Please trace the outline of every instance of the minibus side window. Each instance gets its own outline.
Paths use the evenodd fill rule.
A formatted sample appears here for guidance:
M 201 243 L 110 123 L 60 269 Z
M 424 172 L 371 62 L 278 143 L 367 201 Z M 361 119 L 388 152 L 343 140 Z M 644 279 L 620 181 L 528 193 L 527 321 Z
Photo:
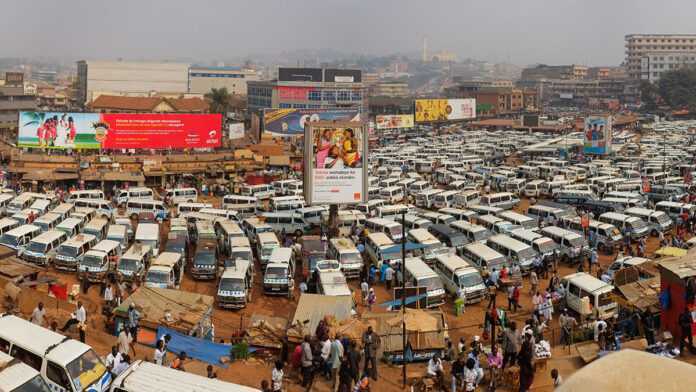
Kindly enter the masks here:
M 66 389 L 67 390 L 71 390 L 71 385 L 69 380 L 64 370 L 60 367 L 52 362 L 47 363 L 46 373 L 47 377 L 54 383 Z
M 10 355 L 11 356 L 16 358 L 38 371 L 41 371 L 42 359 L 38 356 L 22 348 L 15 345 L 12 348 Z
M 0 351 L 4 352 L 5 353 L 9 353 L 10 343 L 7 341 L 1 338 L 0 339 Z
M 569 293 L 579 298 L 580 298 L 580 291 L 579 287 L 578 287 L 571 283 L 570 285 L 569 283 Z

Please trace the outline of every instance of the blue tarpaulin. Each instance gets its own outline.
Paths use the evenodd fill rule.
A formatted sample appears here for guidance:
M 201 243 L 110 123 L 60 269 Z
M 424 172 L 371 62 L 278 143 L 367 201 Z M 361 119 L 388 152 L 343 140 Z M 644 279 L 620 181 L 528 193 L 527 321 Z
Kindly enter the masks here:
M 407 305 L 414 303 L 422 299 L 427 297 L 427 294 L 420 294 L 422 295 L 414 296 L 410 296 L 406 298 L 405 303 Z M 390 301 L 389 301 L 379 304 L 380 307 L 389 307 L 400 306 L 401 304 L 401 298 Z
M 399 259 L 401 256 L 402 244 L 397 244 L 392 246 L 381 251 L 382 253 L 397 254 Z M 405 246 L 406 253 L 407 252 L 420 249 L 427 247 L 424 245 L 412 242 L 407 242 Z
M 157 341 L 162 335 L 169 334 L 172 338 L 168 345 L 167 350 L 178 355 L 182 351 L 186 353 L 189 358 L 193 358 L 219 367 L 227 368 L 229 366 L 220 362 L 220 357 L 229 357 L 232 346 L 224 344 L 215 343 L 211 341 L 185 335 L 165 327 L 159 326 L 157 330 Z M 256 351 L 249 347 L 249 352 Z

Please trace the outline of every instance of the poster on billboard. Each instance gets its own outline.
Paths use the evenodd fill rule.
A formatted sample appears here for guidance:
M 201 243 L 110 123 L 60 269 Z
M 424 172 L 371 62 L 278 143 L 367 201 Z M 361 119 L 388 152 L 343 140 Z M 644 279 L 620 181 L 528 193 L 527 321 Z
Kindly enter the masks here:
M 245 134 L 245 130 L 244 123 L 230 123 L 228 125 L 229 139 L 232 139 L 231 140 L 244 138 Z
M 414 120 L 413 115 L 376 115 L 376 125 L 377 129 L 393 129 L 410 128 L 414 127 Z
M 324 121 L 360 121 L 360 112 L 357 110 L 301 109 L 265 109 L 263 125 L 264 132 L 269 133 L 274 136 L 288 137 L 305 135 L 305 124 L 309 122 Z
M 309 123 L 306 127 L 305 140 L 304 185 L 305 199 L 308 204 L 353 204 L 367 201 L 367 166 L 366 161 L 368 148 L 367 143 L 367 129 L 361 122 L 344 122 L 321 121 Z
M 18 146 L 23 147 L 62 149 L 155 149 L 210 148 L 219 147 L 221 143 L 221 129 L 222 119 L 220 114 L 171 114 L 97 113 L 42 112 L 20 112 L 19 119 Z
M 420 99 L 415 101 L 415 122 L 439 122 L 457 120 L 472 119 L 476 117 L 476 100 L 472 98 L 464 99 Z
M 611 153 L 612 127 L 611 117 L 586 117 L 584 125 L 584 147 L 583 152 L 586 154 L 605 155 Z

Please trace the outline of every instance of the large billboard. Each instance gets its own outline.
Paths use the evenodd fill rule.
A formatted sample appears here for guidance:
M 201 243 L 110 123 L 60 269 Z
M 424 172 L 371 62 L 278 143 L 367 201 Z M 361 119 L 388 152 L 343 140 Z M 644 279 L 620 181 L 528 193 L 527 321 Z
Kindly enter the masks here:
M 304 184 L 305 200 L 310 204 L 353 204 L 367 201 L 367 129 L 361 122 L 337 122 L 321 121 L 307 124 L 304 140 L 305 141 Z
M 414 127 L 414 119 L 413 115 L 376 115 L 376 129 L 393 129 L 410 128 Z
M 308 122 L 325 121 L 360 121 L 360 112 L 356 110 L 297 109 L 266 109 L 264 112 L 263 131 L 276 136 L 288 137 L 295 136 L 302 136 L 305 132 L 305 126 Z
M 420 99 L 415 101 L 415 122 L 440 122 L 456 120 L 472 119 L 476 117 L 476 100 L 473 98 L 467 98 L 463 99 Z
M 170 114 L 96 113 L 41 112 L 20 112 L 19 119 L 18 146 L 25 147 L 63 149 L 154 149 L 211 148 L 220 146 L 222 119 L 220 114 Z
M 612 129 L 612 124 L 611 117 L 586 117 L 584 125 L 584 154 L 606 155 L 611 153 Z

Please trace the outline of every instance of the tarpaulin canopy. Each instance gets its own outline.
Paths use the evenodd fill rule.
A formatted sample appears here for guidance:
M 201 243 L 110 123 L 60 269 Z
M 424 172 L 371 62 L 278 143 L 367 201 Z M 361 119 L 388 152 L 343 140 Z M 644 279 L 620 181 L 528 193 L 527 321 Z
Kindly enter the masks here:
M 221 357 L 229 357 L 231 349 L 230 345 L 216 343 L 176 332 L 175 330 L 160 326 L 157 330 L 157 341 L 164 335 L 169 334 L 172 338 L 167 346 L 167 350 L 178 355 L 182 352 L 186 352 L 188 358 L 192 358 L 217 366 L 226 368 L 228 365 L 219 361 Z M 250 348 L 249 352 L 255 351 L 255 349 Z

